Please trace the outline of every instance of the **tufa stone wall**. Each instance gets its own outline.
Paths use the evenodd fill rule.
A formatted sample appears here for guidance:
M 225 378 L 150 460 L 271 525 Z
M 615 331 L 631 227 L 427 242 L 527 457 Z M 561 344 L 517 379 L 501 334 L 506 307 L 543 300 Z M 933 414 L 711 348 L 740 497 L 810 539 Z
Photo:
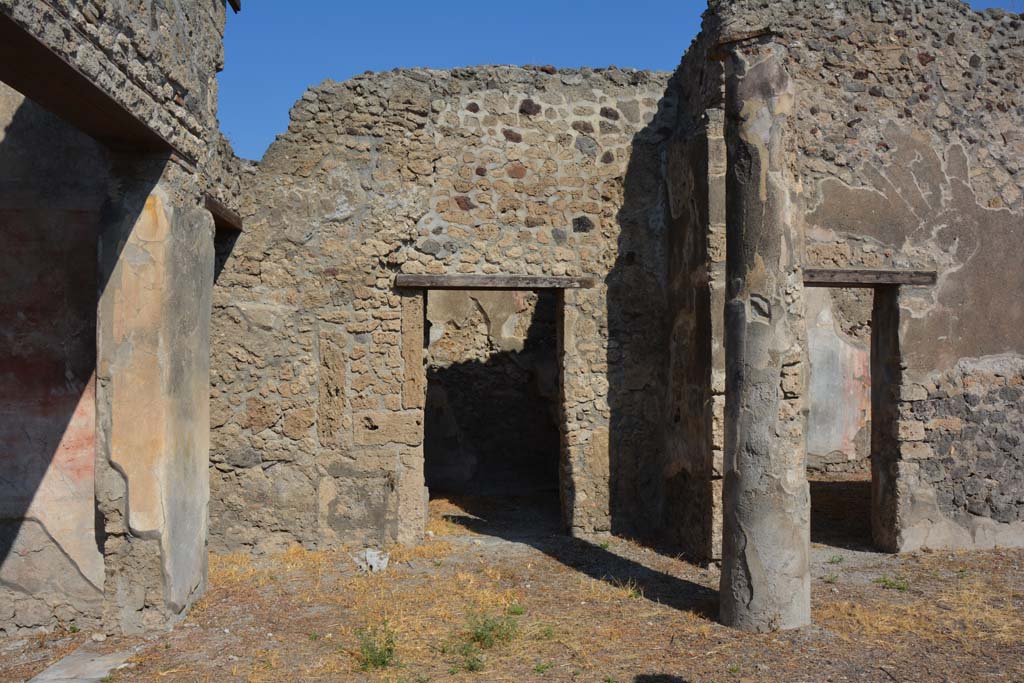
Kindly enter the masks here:
M 592 290 L 566 291 L 562 303 L 561 475 L 566 524 L 577 533 L 651 527 L 647 503 L 662 486 L 659 432 L 663 407 L 665 251 L 657 145 L 664 136 L 672 102 L 663 98 L 667 76 L 621 69 L 561 71 L 545 68 L 488 67 L 447 71 L 414 70 L 362 76 L 345 83 L 326 82 L 307 92 L 291 111 L 291 124 L 244 183 L 247 230 L 238 240 L 216 287 L 212 385 L 212 528 L 214 548 L 265 547 L 297 541 L 309 546 L 415 540 L 422 531 L 424 503 L 423 444 L 425 389 L 422 294 L 394 290 L 395 273 L 442 273 L 594 275 L 600 284 Z

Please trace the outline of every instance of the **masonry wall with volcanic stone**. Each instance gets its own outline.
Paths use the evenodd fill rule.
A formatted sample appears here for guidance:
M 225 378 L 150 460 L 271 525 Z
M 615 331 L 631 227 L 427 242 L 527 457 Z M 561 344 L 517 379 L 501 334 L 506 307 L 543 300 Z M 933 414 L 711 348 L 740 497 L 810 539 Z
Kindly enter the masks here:
M 567 290 L 561 298 L 561 474 L 565 521 L 577 533 L 650 528 L 643 500 L 662 485 L 658 437 L 663 409 L 665 254 L 657 148 L 672 112 L 663 97 L 667 75 L 619 69 L 560 71 L 550 68 L 489 67 L 446 71 L 414 70 L 362 76 L 344 83 L 326 82 L 308 91 L 291 111 L 291 124 L 244 183 L 246 231 L 238 240 L 216 286 L 212 386 L 213 439 L 211 480 L 213 547 L 268 547 L 296 541 L 308 546 L 416 540 L 423 531 L 425 503 L 423 448 L 425 389 L 423 292 L 396 290 L 396 273 L 595 276 L 594 289 Z
M 957 0 L 878 2 L 851 0 L 839 3 L 807 0 L 775 7 L 754 2 L 712 3 L 724 37 L 772 31 L 787 48 L 796 91 L 794 135 L 800 152 L 790 161 L 800 177 L 806 226 L 808 267 L 929 268 L 938 271 L 937 286 L 876 293 L 874 336 L 885 335 L 895 326 L 899 338 L 887 351 L 894 357 L 874 359 L 892 369 L 891 383 L 876 389 L 894 410 L 887 435 L 876 433 L 877 543 L 893 549 L 1024 544 L 1024 528 L 1010 508 L 1020 506 L 1020 447 L 1010 435 L 1022 412 L 1015 393 L 1024 346 L 1024 272 L 1019 267 L 1019 251 L 1006 245 L 1019 244 L 1024 226 L 1024 25 L 1020 16 L 999 10 L 976 12 Z

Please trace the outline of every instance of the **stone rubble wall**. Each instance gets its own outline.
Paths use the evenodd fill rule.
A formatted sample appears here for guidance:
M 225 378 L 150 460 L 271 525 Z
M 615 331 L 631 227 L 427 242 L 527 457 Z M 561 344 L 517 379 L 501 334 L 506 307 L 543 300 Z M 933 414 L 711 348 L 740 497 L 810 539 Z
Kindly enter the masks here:
M 0 9 L 116 102 L 191 158 L 197 166 L 201 192 L 210 194 L 232 209 L 237 209 L 243 163 L 236 158 L 230 144 L 218 129 L 218 74 L 224 67 L 223 35 L 227 18 L 226 0 L 181 0 L 171 3 L 136 0 L 36 0 L 31 2 L 0 0 Z M 201 197 L 188 198 L 201 203 Z
M 252 163 L 236 156 L 230 143 L 220 131 L 216 129 L 206 150 L 205 158 L 201 161 L 199 182 L 204 192 L 219 201 L 231 210 L 238 211 L 242 189 L 242 176 L 250 171 Z
M 668 128 L 658 122 L 672 115 L 665 93 L 666 75 L 618 69 L 559 71 L 549 68 L 485 67 L 448 71 L 412 70 L 361 76 L 344 83 L 326 82 L 306 92 L 291 112 L 291 122 L 244 184 L 246 230 L 239 238 L 216 287 L 212 390 L 212 547 L 219 549 L 246 547 L 262 550 L 293 542 L 314 546 L 415 540 L 422 531 L 425 499 L 422 447 L 425 393 L 422 295 L 394 290 L 395 273 L 595 275 L 597 288 L 564 292 L 562 338 L 563 490 L 566 522 L 577 534 L 647 526 L 645 503 L 662 484 L 659 454 L 664 372 L 665 240 L 656 149 Z
M 1020 410 L 1007 410 L 1007 406 L 1019 406 L 1024 398 L 1024 359 L 1012 355 L 1004 357 L 995 356 L 980 360 L 966 359 L 928 385 L 926 398 L 912 402 L 912 414 L 925 426 L 925 437 L 914 451 L 919 460 L 922 480 L 934 486 L 939 510 L 967 528 L 979 518 L 1006 524 L 1024 523 L 1024 417 Z

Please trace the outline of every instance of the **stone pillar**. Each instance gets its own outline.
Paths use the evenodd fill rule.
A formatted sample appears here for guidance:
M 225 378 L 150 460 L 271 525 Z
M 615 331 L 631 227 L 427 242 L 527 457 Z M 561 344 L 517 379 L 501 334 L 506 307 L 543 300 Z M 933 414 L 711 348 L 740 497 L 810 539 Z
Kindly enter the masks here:
M 809 493 L 805 468 L 804 425 L 807 417 L 803 402 L 805 379 L 801 222 L 790 199 L 797 186 L 789 171 L 792 160 L 785 140 L 794 99 L 784 48 L 768 39 L 731 43 L 726 61 L 727 237 L 725 462 L 723 552 L 720 619 L 724 624 L 753 632 L 802 627 L 810 622 L 809 526 Z
M 709 396 L 710 420 L 710 450 L 711 460 L 710 499 L 711 503 L 708 558 L 719 561 L 722 556 L 722 502 L 724 467 L 724 423 L 725 383 L 724 312 L 726 300 L 726 195 L 727 151 L 724 136 L 724 111 L 720 109 L 707 110 L 708 197 L 707 262 L 710 308 L 711 344 L 711 383 Z
M 901 380 L 899 288 L 893 286 L 875 288 L 871 328 L 871 437 L 872 501 L 871 516 L 873 541 L 878 549 L 893 552 L 899 551 L 898 526 L 900 496 L 898 488 L 900 450 L 898 401 L 900 397 Z
M 100 241 L 101 276 L 97 328 L 97 507 L 104 520 L 104 555 L 106 574 L 106 622 L 111 629 L 131 634 L 166 627 L 183 618 L 185 610 L 205 590 L 207 525 L 209 489 L 209 324 L 214 261 L 212 216 L 200 206 L 194 176 L 162 159 L 126 157 L 115 159 L 116 184 L 106 203 Z
M 421 426 L 425 424 L 424 410 L 426 403 L 427 379 L 424 353 L 425 301 L 427 293 L 423 290 L 406 290 L 401 292 L 401 348 L 404 370 L 404 380 L 402 386 L 402 407 L 407 411 L 419 411 Z M 397 494 L 397 524 L 396 539 L 400 544 L 413 545 L 422 541 L 428 518 L 429 492 L 425 485 L 424 468 L 424 447 L 421 427 L 420 443 L 416 445 L 406 445 L 400 450 Z
M 558 343 L 561 415 L 560 493 L 562 506 L 562 520 L 569 534 L 585 538 L 596 533 L 605 533 L 612 530 L 613 487 L 616 481 L 612 458 L 609 423 L 611 411 L 606 390 L 595 393 L 594 388 L 607 373 L 596 371 L 599 356 L 609 353 L 606 339 L 595 340 L 580 334 L 594 318 L 606 294 L 604 288 L 561 290 Z

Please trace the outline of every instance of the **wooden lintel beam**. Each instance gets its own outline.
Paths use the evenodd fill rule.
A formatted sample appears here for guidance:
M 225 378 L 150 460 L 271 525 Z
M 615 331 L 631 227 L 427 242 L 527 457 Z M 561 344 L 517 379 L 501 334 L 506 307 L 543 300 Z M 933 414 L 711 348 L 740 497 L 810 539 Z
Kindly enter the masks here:
M 929 286 L 935 285 L 937 281 L 937 271 L 917 270 L 875 269 L 834 269 L 804 268 L 804 285 L 819 287 L 834 287 L 865 288 L 896 285 Z
M 595 287 L 596 279 L 588 276 L 576 277 L 511 275 L 462 274 L 398 274 L 395 280 L 395 286 L 399 288 L 416 289 L 492 290 L 584 289 Z
M 239 214 L 211 195 L 207 194 L 204 199 L 205 208 L 211 213 L 214 219 L 215 225 L 218 230 L 224 229 L 228 230 L 243 231 L 243 223 Z
M 740 43 L 757 40 L 762 40 L 777 36 L 777 33 L 769 27 L 765 27 L 760 29 L 735 33 L 724 36 L 720 41 L 713 46 L 709 53 L 709 58 L 713 61 L 724 61 L 728 54 L 731 48 Z

